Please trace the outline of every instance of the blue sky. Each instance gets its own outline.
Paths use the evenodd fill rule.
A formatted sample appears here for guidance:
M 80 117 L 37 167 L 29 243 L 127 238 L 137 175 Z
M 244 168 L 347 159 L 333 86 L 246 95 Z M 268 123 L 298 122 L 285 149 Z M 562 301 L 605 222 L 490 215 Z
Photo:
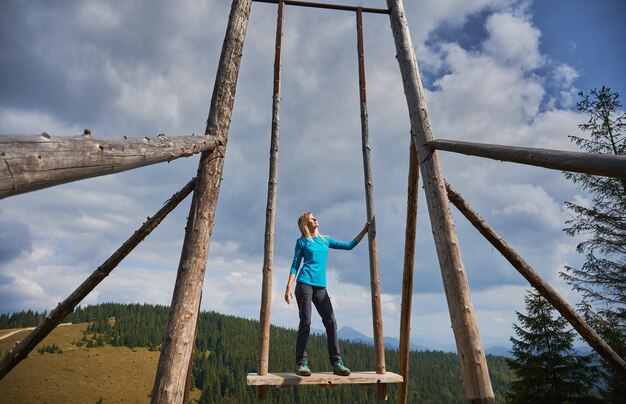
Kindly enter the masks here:
M 542 31 L 542 43 L 540 48 L 552 57 L 571 66 L 579 72 L 580 76 L 575 82 L 581 90 L 588 91 L 593 88 L 598 88 L 598 78 L 602 78 L 602 83 L 621 94 L 626 94 L 626 76 L 623 71 L 626 61 L 626 49 L 619 45 L 620 39 L 626 37 L 626 27 L 620 22 L 626 11 L 626 5 L 620 0 L 605 0 L 597 2 L 589 2 L 581 0 L 574 0 L 565 3 L 561 1 L 537 1 L 533 3 L 533 20 Z
M 201 2 L 104 2 L 2 2 L 0 16 L 0 134 L 37 134 L 44 131 L 57 136 L 71 136 L 91 128 L 94 137 L 181 135 L 203 132 L 229 9 L 229 1 L 209 0 Z M 484 0 L 404 2 L 418 61 L 427 90 L 426 97 L 435 137 L 525 146 L 575 150 L 568 140 L 585 117 L 576 112 L 577 91 L 607 86 L 625 94 L 622 2 Z M 297 309 L 281 302 L 298 230 L 294 222 L 303 211 L 314 210 L 323 232 L 343 241 L 353 238 L 365 220 L 356 61 L 355 16 L 351 13 L 288 7 L 284 20 L 280 158 L 272 323 L 289 327 L 297 325 Z M 49 310 L 68 295 L 176 191 L 195 175 L 198 156 L 115 175 L 70 184 L 0 200 L 0 313 L 24 309 Z M 203 309 L 252 318 L 258 318 L 271 115 L 275 6 L 255 2 L 246 39 L 215 226 L 211 242 L 203 297 Z M 563 201 L 587 202 L 588 197 L 558 172 L 442 153 L 441 162 L 444 176 L 525 259 L 573 305 L 579 298 L 557 276 L 564 265 L 580 265 L 581 259 L 575 251 L 577 241 L 561 232 L 568 215 Z M 364 30 L 369 119 L 385 335 L 398 336 L 404 233 L 409 135 L 408 113 L 387 16 L 366 14 Z M 189 204 L 186 200 L 85 300 L 85 304 L 113 301 L 170 304 Z M 479 324 L 486 345 L 508 340 L 516 310 L 521 311 L 527 283 L 452 208 Z M 412 325 L 412 337 L 449 343 L 453 338 L 427 213 L 420 193 Z M 348 325 L 367 335 L 372 335 L 366 243 L 349 252 L 333 252 L 329 259 L 329 287 L 340 326 Z M 385 1 L 344 1 L 340 3 L 384 7 Z

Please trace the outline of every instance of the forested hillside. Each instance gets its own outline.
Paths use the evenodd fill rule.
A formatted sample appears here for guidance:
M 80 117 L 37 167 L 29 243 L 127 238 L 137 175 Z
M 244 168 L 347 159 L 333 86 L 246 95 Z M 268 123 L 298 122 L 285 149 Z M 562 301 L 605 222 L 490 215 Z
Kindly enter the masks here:
M 256 370 L 258 322 L 211 312 L 203 312 L 200 316 L 193 367 L 193 384 L 202 391 L 200 403 L 231 403 L 252 402 L 255 398 L 255 389 L 246 385 L 246 374 Z M 78 309 L 65 320 L 75 323 L 90 323 L 82 340 L 74 342 L 79 345 L 94 348 L 103 344 L 110 344 L 114 346 L 143 347 L 158 350 L 166 328 L 169 310 L 164 306 L 107 303 Z M 465 402 L 457 355 L 452 353 L 436 352 L 411 352 L 410 359 L 409 402 L 432 403 Z M 359 386 L 341 386 L 333 388 L 322 388 L 311 386 L 270 389 L 272 402 L 330 403 L 375 402 L 375 388 Z M 270 372 L 290 372 L 294 370 L 295 331 L 273 326 L 271 330 Z M 347 365 L 354 371 L 375 370 L 374 347 L 361 343 L 341 341 L 342 354 Z M 488 356 L 489 369 L 497 401 L 501 403 L 512 375 L 503 357 Z M 308 346 L 310 367 L 315 371 L 331 371 L 327 357 L 325 336 L 311 335 Z M 43 315 L 30 311 L 0 316 L 0 328 L 10 328 L 34 326 Z M 393 350 L 386 350 L 386 364 L 389 371 L 398 371 L 398 352 Z M 395 398 L 396 386 L 391 384 L 388 390 L 390 398 Z

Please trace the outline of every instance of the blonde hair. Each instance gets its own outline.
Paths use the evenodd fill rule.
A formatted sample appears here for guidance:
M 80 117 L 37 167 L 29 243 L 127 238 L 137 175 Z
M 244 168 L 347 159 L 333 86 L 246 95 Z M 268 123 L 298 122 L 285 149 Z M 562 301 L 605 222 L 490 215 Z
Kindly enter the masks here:
M 312 236 L 307 225 L 308 219 L 309 221 L 310 216 L 312 216 L 312 212 L 309 211 L 304 213 L 298 218 L 298 226 L 300 230 L 302 238 L 312 238 Z
M 313 215 L 312 212 L 308 211 L 308 212 L 302 214 L 298 219 L 298 226 L 300 230 L 301 234 L 301 237 L 306 238 L 313 238 L 307 224 L 310 217 Z M 319 235 L 326 243 L 326 237 L 323 235 L 319 234 Z

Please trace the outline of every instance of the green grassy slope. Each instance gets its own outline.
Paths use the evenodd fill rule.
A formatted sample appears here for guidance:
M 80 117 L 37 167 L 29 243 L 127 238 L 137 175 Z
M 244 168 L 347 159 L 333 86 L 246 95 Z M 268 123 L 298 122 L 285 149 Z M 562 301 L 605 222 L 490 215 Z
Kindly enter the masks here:
M 0 403 L 95 403 L 101 400 L 105 403 L 136 403 L 149 402 L 149 397 L 157 367 L 159 352 L 151 352 L 146 348 L 132 349 L 107 345 L 97 348 L 77 348 L 71 342 L 81 339 L 88 324 L 77 324 L 58 327 L 32 352 L 29 357 L 16 366 L 4 379 L 0 380 Z M 4 353 L 20 339 L 27 335 L 28 331 L 23 331 L 0 341 L 0 352 Z M 62 354 L 40 353 L 36 351 L 40 346 L 56 344 L 63 350 Z M 2 330 L 2 336 L 7 334 L 12 330 Z
M 65 321 L 74 321 L 79 324 L 60 326 L 37 347 L 56 345 L 63 353 L 40 353 L 35 350 L 0 382 L 0 403 L 148 403 L 159 356 L 159 350 L 170 308 L 145 304 L 126 304 L 105 303 L 78 309 Z M 246 385 L 246 374 L 256 370 L 258 333 L 258 321 L 210 312 L 202 312 L 199 319 L 192 373 L 195 388 L 189 398 L 206 403 L 230 403 L 255 402 L 255 388 Z M 410 352 L 409 402 L 437 404 L 465 401 L 458 358 L 452 352 Z M 375 388 L 357 386 L 323 389 L 314 386 L 270 389 L 271 402 L 332 403 L 375 402 Z M 272 326 L 271 331 L 270 372 L 292 371 L 295 345 L 295 330 Z M 361 371 L 375 369 L 373 347 L 353 341 L 341 341 L 342 353 L 351 369 Z M 487 356 L 496 402 L 502 402 L 513 376 L 503 357 Z M 329 371 L 325 336 L 311 335 L 308 346 L 310 363 L 315 371 Z M 20 313 L 0 319 L 4 326 L 30 326 L 38 321 L 34 314 Z M 0 354 L 4 353 L 28 332 L 24 331 L 0 341 Z M 398 351 L 386 350 L 387 371 L 398 371 Z M 397 385 L 389 385 L 388 390 L 390 400 L 395 401 Z M 12 330 L 2 329 L 0 339 Z

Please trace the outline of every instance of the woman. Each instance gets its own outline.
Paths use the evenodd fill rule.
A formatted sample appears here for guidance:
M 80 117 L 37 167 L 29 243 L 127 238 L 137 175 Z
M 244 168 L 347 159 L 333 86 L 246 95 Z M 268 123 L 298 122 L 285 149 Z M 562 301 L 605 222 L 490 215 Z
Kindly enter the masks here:
M 329 248 L 351 250 L 359 243 L 368 230 L 370 224 L 367 223 L 358 235 L 350 242 L 342 242 L 320 234 L 318 230 L 318 222 L 311 212 L 305 212 L 298 220 L 298 226 L 301 232 L 301 237 L 296 242 L 294 256 L 285 293 L 285 299 L 288 305 L 293 297 L 291 286 L 296 279 L 295 294 L 299 311 L 299 325 L 296 344 L 296 354 L 297 374 L 301 376 L 311 376 L 307 360 L 306 346 L 310 331 L 311 315 L 311 303 L 313 303 L 321 317 L 326 330 L 329 357 L 335 375 L 349 376 L 351 372 L 344 364 L 341 357 L 338 344 L 337 327 L 330 298 L 326 289 L 326 264 Z M 304 261 L 302 266 L 300 269 L 300 261 Z

